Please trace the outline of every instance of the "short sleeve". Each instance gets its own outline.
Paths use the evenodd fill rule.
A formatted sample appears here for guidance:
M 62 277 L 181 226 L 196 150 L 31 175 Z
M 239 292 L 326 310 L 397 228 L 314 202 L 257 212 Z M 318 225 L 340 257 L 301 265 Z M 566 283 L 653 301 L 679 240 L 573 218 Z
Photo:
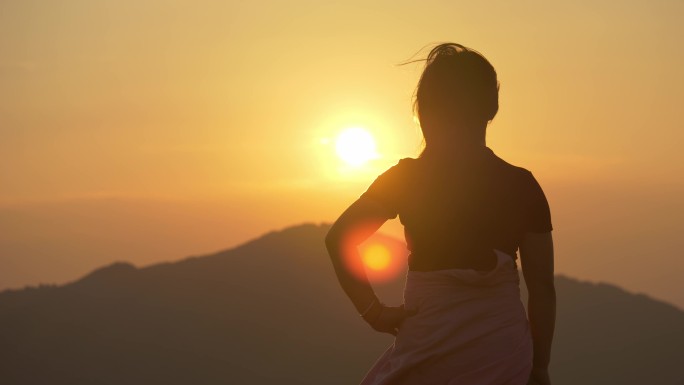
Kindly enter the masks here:
M 402 183 L 405 178 L 403 173 L 407 162 L 403 159 L 378 176 L 360 197 L 370 199 L 376 202 L 386 210 L 386 218 L 391 219 L 396 218 L 399 212 L 401 192 L 402 192 Z
M 552 231 L 552 225 L 549 204 L 541 186 L 531 172 L 527 171 L 527 178 L 524 191 L 524 198 L 526 203 L 525 214 L 525 232 L 543 233 Z

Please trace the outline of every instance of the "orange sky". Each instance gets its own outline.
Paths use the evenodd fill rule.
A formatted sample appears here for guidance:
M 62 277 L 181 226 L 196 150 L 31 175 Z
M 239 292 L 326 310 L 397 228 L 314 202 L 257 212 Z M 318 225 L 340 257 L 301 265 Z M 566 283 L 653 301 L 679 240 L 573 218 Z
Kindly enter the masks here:
M 684 218 L 684 157 L 679 148 L 684 141 L 684 130 L 678 113 L 684 97 L 683 3 L 673 1 L 473 2 L 467 5 L 450 2 L 345 1 L 335 5 L 324 2 L 120 1 L 15 1 L 0 2 L 0 288 L 71 280 L 97 266 L 121 259 L 140 264 L 175 259 L 231 246 L 267 231 L 306 221 L 332 221 L 379 173 L 402 157 L 417 155 L 420 139 L 411 115 L 410 96 L 420 72 L 420 65 L 395 66 L 429 43 L 453 40 L 480 50 L 496 67 L 501 83 L 501 110 L 489 129 L 488 143 L 501 157 L 532 170 L 545 188 L 553 209 L 558 253 L 558 271 L 580 278 L 609 281 L 684 306 L 684 288 L 681 283 Z M 375 135 L 381 158 L 356 171 L 343 173 L 331 147 L 320 142 L 351 126 L 363 126 Z M 385 230 L 398 234 L 398 223 L 389 223 Z

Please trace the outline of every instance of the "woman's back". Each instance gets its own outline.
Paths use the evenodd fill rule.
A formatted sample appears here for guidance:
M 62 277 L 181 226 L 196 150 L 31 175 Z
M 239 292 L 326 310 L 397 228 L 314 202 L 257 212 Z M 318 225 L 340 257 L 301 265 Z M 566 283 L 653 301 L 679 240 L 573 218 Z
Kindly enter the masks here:
M 552 230 L 548 204 L 541 188 L 530 172 L 522 168 L 511 165 L 494 154 L 489 148 L 483 146 L 455 159 L 405 158 L 379 176 L 363 195 L 380 203 L 387 209 L 388 218 L 399 217 L 404 226 L 407 245 L 411 253 L 409 260 L 409 270 L 426 271 L 456 268 L 470 268 L 478 270 L 491 270 L 496 264 L 495 248 L 515 258 L 525 232 L 547 232 Z

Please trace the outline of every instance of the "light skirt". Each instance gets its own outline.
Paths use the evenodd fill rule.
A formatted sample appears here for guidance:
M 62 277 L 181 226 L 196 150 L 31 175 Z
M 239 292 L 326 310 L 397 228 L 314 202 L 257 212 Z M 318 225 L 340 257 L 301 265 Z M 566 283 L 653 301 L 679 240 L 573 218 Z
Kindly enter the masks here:
M 509 255 L 497 250 L 497 266 L 491 271 L 483 273 L 468 269 L 454 269 L 424 272 L 408 271 L 404 293 L 405 307 L 418 313 L 405 319 L 393 343 L 378 360 L 363 379 L 362 385 L 526 385 L 532 365 L 532 344 L 527 317 L 520 299 L 519 276 L 515 263 Z

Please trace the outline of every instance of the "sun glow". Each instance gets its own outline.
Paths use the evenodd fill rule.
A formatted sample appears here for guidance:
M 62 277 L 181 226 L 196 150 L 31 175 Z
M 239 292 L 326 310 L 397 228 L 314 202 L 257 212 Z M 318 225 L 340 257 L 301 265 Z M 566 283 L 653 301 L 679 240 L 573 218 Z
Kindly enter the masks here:
M 362 166 L 370 160 L 378 157 L 376 150 L 376 145 L 373 137 L 366 129 L 355 127 L 346 129 L 339 134 L 335 141 L 335 145 L 337 154 L 343 161 L 349 165 L 356 167 Z
M 361 278 L 366 279 L 373 283 L 381 283 L 390 281 L 396 279 L 398 276 L 406 267 L 408 252 L 405 244 L 391 237 L 378 233 L 376 233 L 361 243 L 357 245 L 358 239 L 352 231 L 344 243 L 345 250 L 343 253 L 346 265 L 350 272 L 354 275 Z M 358 231 L 363 232 L 362 228 Z
M 391 256 L 390 252 L 387 247 L 379 244 L 373 244 L 363 251 L 362 259 L 364 264 L 367 268 L 372 270 L 379 271 L 386 269 L 389 265 L 391 261 Z

